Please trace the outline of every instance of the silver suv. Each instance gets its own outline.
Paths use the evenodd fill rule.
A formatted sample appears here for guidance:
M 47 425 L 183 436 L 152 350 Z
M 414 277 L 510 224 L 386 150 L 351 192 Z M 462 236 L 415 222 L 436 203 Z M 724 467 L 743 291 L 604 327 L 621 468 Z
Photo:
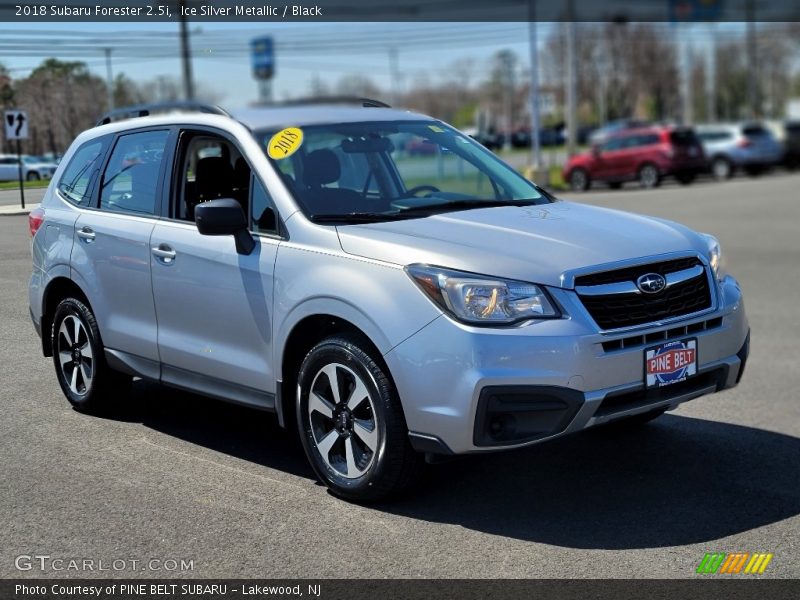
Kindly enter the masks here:
M 297 428 L 314 471 L 338 496 L 365 501 L 393 494 L 411 483 L 426 458 L 517 448 L 614 421 L 641 424 L 686 401 L 738 384 L 748 355 L 749 330 L 739 285 L 724 269 L 717 240 L 672 222 L 558 200 L 521 176 L 472 139 L 440 121 L 366 101 L 363 105 L 289 106 L 247 110 L 232 116 L 207 106 L 156 115 L 141 107 L 80 134 L 64 157 L 39 209 L 30 214 L 33 256 L 29 311 L 65 395 L 78 411 L 102 410 L 137 377 L 274 412 L 282 426 Z

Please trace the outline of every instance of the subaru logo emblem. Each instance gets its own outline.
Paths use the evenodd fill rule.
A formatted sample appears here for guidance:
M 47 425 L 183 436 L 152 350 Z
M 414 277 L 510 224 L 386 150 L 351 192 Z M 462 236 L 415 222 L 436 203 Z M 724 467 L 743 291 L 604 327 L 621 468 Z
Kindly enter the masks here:
M 656 273 L 649 273 L 639 277 L 636 281 L 636 285 L 641 292 L 648 294 L 655 294 L 661 292 L 666 286 L 666 280 L 664 276 Z

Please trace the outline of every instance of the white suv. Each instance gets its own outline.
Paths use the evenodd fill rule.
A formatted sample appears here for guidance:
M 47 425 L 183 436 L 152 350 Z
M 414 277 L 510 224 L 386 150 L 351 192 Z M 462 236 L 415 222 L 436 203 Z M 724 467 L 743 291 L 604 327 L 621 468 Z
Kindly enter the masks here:
M 367 101 L 360 105 L 289 106 L 242 111 L 233 118 L 217 108 L 191 106 L 157 117 L 143 106 L 81 134 L 64 157 L 42 203 L 29 217 L 34 247 L 29 309 L 66 398 L 79 410 L 99 410 L 135 376 L 277 413 L 281 425 L 297 428 L 314 471 L 339 496 L 366 501 L 388 495 L 410 484 L 425 456 L 483 452 L 520 447 L 612 421 L 644 422 L 688 400 L 737 385 L 748 354 L 749 329 L 738 283 L 723 269 L 717 240 L 671 222 L 554 199 L 467 136 L 438 120 Z

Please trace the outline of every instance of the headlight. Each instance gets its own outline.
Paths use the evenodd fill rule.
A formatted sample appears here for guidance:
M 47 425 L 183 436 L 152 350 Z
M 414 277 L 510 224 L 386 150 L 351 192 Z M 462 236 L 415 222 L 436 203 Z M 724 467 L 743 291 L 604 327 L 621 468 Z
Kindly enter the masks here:
M 714 274 L 717 279 L 721 279 L 722 265 L 722 258 L 720 245 L 718 240 L 713 236 L 709 234 L 702 234 L 706 240 L 708 247 L 708 260 Z
M 406 271 L 424 293 L 443 309 L 460 321 L 476 324 L 508 324 L 523 320 L 559 317 L 559 313 L 541 287 L 534 284 L 482 276 L 423 265 L 408 265 Z

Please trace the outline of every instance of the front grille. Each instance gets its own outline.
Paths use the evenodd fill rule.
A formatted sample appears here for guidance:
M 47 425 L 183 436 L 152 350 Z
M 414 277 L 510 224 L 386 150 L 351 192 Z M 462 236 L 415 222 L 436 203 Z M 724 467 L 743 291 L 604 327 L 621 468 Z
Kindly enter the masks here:
M 623 293 L 603 295 L 578 295 L 591 316 L 601 329 L 613 329 L 634 326 L 695 313 L 711 307 L 711 294 L 705 268 L 701 275 L 689 280 L 674 284 L 662 292 L 655 294 Z M 578 277 L 575 286 L 591 286 L 611 283 L 634 282 L 642 275 L 649 273 L 658 273 L 662 275 L 679 272 L 702 264 L 696 257 L 643 265 Z
M 724 366 L 689 378 L 684 381 L 658 388 L 641 389 L 630 392 L 611 394 L 603 399 L 593 417 L 604 417 L 668 400 L 715 385 L 718 390 L 722 388 L 727 378 L 728 367 Z
M 630 281 L 635 281 L 638 277 L 650 273 L 657 273 L 664 275 L 685 270 L 695 266 L 702 266 L 701 261 L 694 256 L 685 258 L 633 266 L 625 268 L 594 273 L 577 277 L 575 281 L 575 286 L 589 286 Z

